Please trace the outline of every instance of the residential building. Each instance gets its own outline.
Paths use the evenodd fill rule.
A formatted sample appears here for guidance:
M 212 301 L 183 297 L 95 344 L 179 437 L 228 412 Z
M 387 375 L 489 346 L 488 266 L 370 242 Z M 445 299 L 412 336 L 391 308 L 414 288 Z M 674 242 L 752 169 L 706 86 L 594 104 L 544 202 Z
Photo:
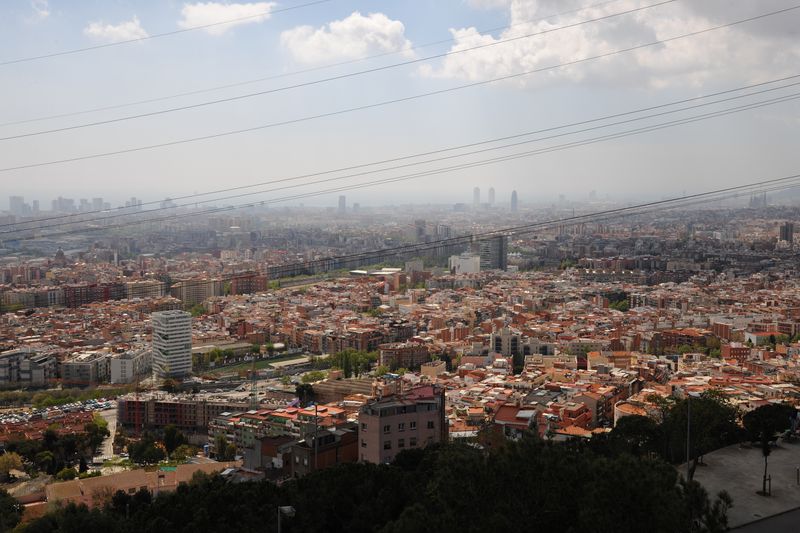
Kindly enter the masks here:
M 430 355 L 428 347 L 423 344 L 411 342 L 406 342 L 402 343 L 390 343 L 379 345 L 380 355 L 380 364 L 388 367 L 391 369 L 396 369 L 400 368 L 413 369 L 430 360 Z
M 183 311 L 172 310 L 152 313 L 151 317 L 153 329 L 153 366 L 156 373 L 159 377 L 183 377 L 191 373 L 192 363 L 191 353 L 192 339 L 192 321 L 191 314 Z
M 34 351 L 29 349 L 18 349 L 0 353 L 0 386 L 9 385 L 44 385 L 50 380 L 56 378 L 56 359 L 48 355 L 38 354 Z
M 438 442 L 448 442 L 448 425 L 445 415 L 445 403 L 444 388 L 434 385 L 425 385 L 408 391 L 368 402 L 359 410 L 359 460 L 363 462 L 378 463 L 389 463 L 404 449 L 422 448 Z
M 131 350 L 124 353 L 115 355 L 111 358 L 110 365 L 110 379 L 111 383 L 131 383 L 137 378 L 145 376 L 151 372 L 152 368 L 152 350 L 148 348 L 142 348 L 137 350 Z
M 111 353 L 100 351 L 91 351 L 78 354 L 69 359 L 62 362 L 60 366 L 63 385 L 92 385 L 100 383 L 108 382 L 110 375 L 110 367 Z

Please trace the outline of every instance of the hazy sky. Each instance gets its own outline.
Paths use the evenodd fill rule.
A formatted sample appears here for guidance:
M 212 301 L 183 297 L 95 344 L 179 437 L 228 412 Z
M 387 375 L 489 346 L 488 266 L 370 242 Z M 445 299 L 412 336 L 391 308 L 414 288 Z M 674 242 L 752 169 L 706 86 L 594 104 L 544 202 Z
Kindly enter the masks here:
M 530 34 L 659 2 L 571 0 L 337 0 L 270 15 L 259 15 L 310 1 L 234 3 L 212 2 L 81 0 L 4 0 L 0 5 L 0 62 L 157 34 L 243 17 L 239 22 L 47 59 L 0 65 L 0 137 L 81 124 L 287 86 Z M 129 196 L 150 200 L 326 170 L 537 130 L 788 76 L 800 73 L 800 9 L 748 23 L 622 54 L 411 101 L 178 146 L 31 169 L 0 172 L 0 208 L 6 207 L 10 193 L 41 200 L 43 208 L 57 195 L 77 198 L 101 196 L 115 204 Z M 551 66 L 679 35 L 795 5 L 791 0 L 680 0 L 639 12 L 415 64 L 211 106 L 76 130 L 0 141 L 0 168 L 125 149 L 285 121 L 439 90 Z M 800 103 L 796 100 L 707 121 L 528 158 L 344 193 L 350 203 L 471 202 L 473 186 L 496 187 L 498 202 L 507 202 L 512 189 L 518 189 L 521 201 L 561 194 L 584 200 L 590 190 L 615 198 L 692 192 L 800 172 Z M 253 196 L 259 201 L 519 152 L 621 131 L 620 126 L 424 166 Z M 283 74 L 280 78 L 156 102 L 50 120 L 8 125 L 13 122 L 160 97 Z M 685 116 L 800 92 L 800 85 L 679 115 Z M 334 206 L 338 193 L 289 202 Z M 294 72 L 385 53 L 384 57 L 298 74 Z M 668 116 L 623 127 L 634 128 L 678 118 Z M 545 16 L 589 6 L 595 7 L 543 20 Z

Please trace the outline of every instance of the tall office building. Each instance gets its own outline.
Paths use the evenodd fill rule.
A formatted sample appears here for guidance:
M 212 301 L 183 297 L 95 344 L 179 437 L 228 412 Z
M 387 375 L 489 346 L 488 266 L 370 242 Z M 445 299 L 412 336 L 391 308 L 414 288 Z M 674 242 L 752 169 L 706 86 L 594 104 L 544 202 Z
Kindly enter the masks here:
M 26 205 L 24 201 L 24 197 L 20 196 L 9 196 L 9 210 L 11 214 L 20 216 L 25 214 L 26 208 L 25 210 Z
M 478 208 L 480 204 L 480 188 L 476 186 L 473 190 L 473 206 L 474 208 Z
M 480 266 L 482 271 L 494 269 L 499 270 L 507 270 L 508 240 L 507 236 L 501 235 L 485 240 L 479 241 L 477 246 L 480 259 Z
M 780 226 L 779 231 L 779 237 L 780 241 L 793 242 L 793 236 L 794 226 L 792 222 L 787 222 Z
M 344 195 L 340 195 L 338 199 L 338 214 L 342 214 L 346 213 L 346 196 Z
M 511 195 L 511 211 L 515 213 L 518 209 L 518 197 L 517 192 L 518 191 L 514 190 Z
M 191 348 L 192 344 L 192 318 L 190 313 L 177 310 L 170 310 L 151 313 L 151 317 L 153 332 L 153 368 L 158 377 L 183 377 L 190 374 L 192 366 Z
M 488 192 L 488 205 L 493 206 L 495 202 L 495 188 L 491 187 Z

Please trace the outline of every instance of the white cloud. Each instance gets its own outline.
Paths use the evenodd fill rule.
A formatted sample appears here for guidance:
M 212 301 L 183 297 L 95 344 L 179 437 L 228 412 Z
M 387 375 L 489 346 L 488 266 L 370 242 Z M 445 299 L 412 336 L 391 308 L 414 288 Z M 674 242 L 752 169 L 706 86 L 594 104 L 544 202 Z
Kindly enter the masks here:
M 122 22 L 116 25 L 108 24 L 101 22 L 91 22 L 84 30 L 84 34 L 95 39 L 108 42 L 118 42 L 148 37 L 148 34 L 141 25 L 138 17 L 135 16 L 129 21 Z
M 35 14 L 35 18 L 39 20 L 47 18 L 50 14 L 50 10 L 48 0 L 31 0 L 30 3 L 33 10 Z
M 800 12 L 795 11 L 715 31 L 572 66 L 529 75 L 515 80 L 521 86 L 535 86 L 556 81 L 582 81 L 603 84 L 646 86 L 701 85 L 713 80 L 726 81 L 746 81 L 774 78 L 793 72 L 800 58 L 800 42 L 791 37 L 800 23 Z M 784 8 L 786 4 L 776 0 L 764 0 L 754 3 L 731 4 L 728 0 L 709 0 L 702 2 L 678 2 L 571 28 L 447 57 L 435 65 L 426 65 L 419 70 L 425 76 L 453 79 L 480 80 L 544 68 L 611 51 L 671 37 Z M 508 10 L 510 28 L 496 37 L 480 33 L 474 28 L 450 29 L 455 41 L 450 50 L 456 50 L 547 30 L 635 8 L 642 4 L 631 0 L 622 0 L 556 18 L 537 21 L 533 19 L 579 6 L 574 2 L 559 0 L 467 0 L 474 7 L 494 7 Z
M 316 29 L 310 26 L 301 26 L 282 32 L 281 43 L 291 54 L 296 61 L 307 64 L 316 64 L 343 59 L 352 59 L 380 53 L 404 51 L 405 56 L 412 57 L 411 43 L 404 35 L 405 28 L 402 22 L 391 19 L 381 13 L 375 13 L 364 16 L 357 11 L 344 19 L 333 21 L 328 24 Z
M 181 13 L 182 17 L 177 24 L 182 28 L 190 28 L 212 24 L 216 24 L 203 30 L 212 35 L 219 35 L 223 34 L 235 26 L 252 23 L 259 23 L 271 17 L 270 11 L 278 4 L 273 2 L 236 3 L 201 2 L 192 4 L 184 4 Z M 224 24 L 217 24 L 224 21 L 235 21 Z

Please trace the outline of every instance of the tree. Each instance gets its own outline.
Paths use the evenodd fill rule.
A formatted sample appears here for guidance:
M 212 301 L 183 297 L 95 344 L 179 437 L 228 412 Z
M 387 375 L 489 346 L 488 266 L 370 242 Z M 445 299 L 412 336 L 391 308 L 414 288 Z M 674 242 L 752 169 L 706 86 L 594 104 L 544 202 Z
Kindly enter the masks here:
M 380 377 L 388 373 L 389 373 L 389 368 L 385 365 L 379 365 L 375 371 L 375 375 L 376 377 Z
M 178 384 L 174 379 L 170 378 L 166 378 L 162 385 L 162 390 L 169 393 L 175 393 L 178 389 Z
M 620 418 L 611 433 L 611 440 L 612 446 L 615 446 L 619 452 L 629 453 L 637 457 L 645 455 L 651 452 L 658 452 L 661 448 L 660 443 L 662 436 L 659 425 L 652 419 L 645 416 L 631 415 Z
M 55 458 L 52 452 L 46 450 L 36 454 L 35 458 L 34 463 L 39 470 L 46 473 L 50 474 L 54 473 L 53 467 L 55 463 Z
M 22 505 L 4 489 L 0 489 L 0 531 L 10 531 L 19 523 L 22 517 L 23 511 Z
M 711 390 L 703 393 L 700 397 L 680 400 L 669 410 L 664 421 L 663 430 L 666 437 L 666 457 L 670 462 L 677 463 L 685 461 L 687 456 L 686 441 L 689 410 L 691 410 L 691 419 L 690 448 L 688 455 L 691 461 L 689 476 L 690 481 L 701 458 L 705 454 L 720 448 L 741 441 L 742 431 L 738 423 L 738 411 L 719 392 Z
M 66 481 L 74 479 L 78 477 L 78 473 L 73 467 L 69 467 L 61 470 L 56 474 L 56 479 L 60 481 Z
M 220 434 L 215 438 L 215 453 L 218 461 L 230 461 L 234 459 L 236 454 L 236 448 L 234 444 L 230 443 L 225 436 Z
M 9 477 L 9 473 L 12 469 L 21 470 L 23 466 L 22 459 L 16 452 L 7 452 L 0 456 L 0 481 L 7 481 Z
M 173 451 L 177 449 L 180 446 L 187 443 L 187 440 L 184 434 L 177 429 L 175 425 L 169 424 L 164 429 L 164 436 L 163 441 L 167 456 L 171 457 Z
M 764 460 L 764 472 L 762 480 L 762 489 L 761 494 L 767 495 L 768 462 L 768 457 L 771 453 L 771 443 L 779 432 L 784 431 L 790 427 L 791 417 L 796 416 L 796 410 L 788 404 L 767 404 L 747 413 L 742 420 L 751 440 L 759 442 Z
M 140 464 L 154 464 L 159 462 L 164 459 L 165 455 L 164 450 L 156 445 L 155 439 L 151 433 L 145 432 L 140 440 L 136 442 L 128 444 L 128 451 L 133 462 Z
M 326 372 L 316 370 L 308 372 L 302 376 L 301 380 L 304 384 L 308 384 L 323 380 L 326 376 Z
M 296 385 L 295 392 L 301 406 L 305 406 L 314 400 L 314 393 L 312 385 L 308 383 L 304 383 Z
M 170 454 L 170 458 L 175 461 L 181 462 L 186 461 L 190 457 L 196 455 L 197 449 L 187 444 L 181 444 Z

